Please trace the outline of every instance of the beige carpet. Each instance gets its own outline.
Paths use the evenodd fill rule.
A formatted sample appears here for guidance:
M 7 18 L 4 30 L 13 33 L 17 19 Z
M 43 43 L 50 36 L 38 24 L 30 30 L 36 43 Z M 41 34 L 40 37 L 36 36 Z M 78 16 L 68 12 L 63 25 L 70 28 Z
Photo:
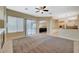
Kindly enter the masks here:
M 13 52 L 16 53 L 73 53 L 73 41 L 71 40 L 65 39 L 63 38 L 55 37 L 47 35 L 35 35 L 37 36 L 26 37 L 18 39 L 13 40 Z

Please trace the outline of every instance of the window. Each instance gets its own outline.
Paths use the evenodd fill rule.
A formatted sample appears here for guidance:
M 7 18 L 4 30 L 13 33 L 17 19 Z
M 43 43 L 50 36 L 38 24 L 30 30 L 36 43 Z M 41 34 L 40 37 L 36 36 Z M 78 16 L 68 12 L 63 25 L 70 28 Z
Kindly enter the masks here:
M 28 20 L 26 21 L 27 23 L 27 35 L 31 35 L 36 34 L 36 21 L 34 20 Z
M 17 32 L 17 27 L 16 18 L 14 17 L 9 16 L 8 19 L 8 32 Z
M 8 33 L 17 32 L 23 32 L 23 28 L 24 30 L 23 25 L 23 20 L 24 22 L 23 18 L 14 17 L 12 16 L 8 16 Z
M 23 24 L 24 20 L 21 18 L 17 18 L 17 31 L 19 32 L 23 32 L 24 28 Z

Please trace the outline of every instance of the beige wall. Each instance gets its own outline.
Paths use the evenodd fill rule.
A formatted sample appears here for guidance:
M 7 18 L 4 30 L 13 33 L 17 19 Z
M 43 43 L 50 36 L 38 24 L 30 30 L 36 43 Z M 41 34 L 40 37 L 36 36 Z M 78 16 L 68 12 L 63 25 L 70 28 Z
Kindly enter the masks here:
M 49 22 L 46 21 L 42 23 L 38 23 L 40 24 L 39 27 L 40 28 L 47 28 L 47 23 Z
M 13 33 L 7 33 L 6 36 L 7 41 L 8 40 L 17 39 L 23 37 L 25 37 L 25 34 L 22 32 L 17 32 Z
M 5 14 L 4 10 L 5 12 L 4 8 L 6 7 L 0 6 L 0 28 L 4 28 L 4 23 L 5 17 L 4 19 L 5 15 Z
M 4 28 L 4 20 L 0 20 L 0 28 Z
M 48 28 L 49 26 L 49 33 L 51 33 L 55 30 L 58 29 L 58 20 L 54 19 L 53 20 L 53 16 L 49 21 L 48 19 L 49 24 Z
M 4 29 L 5 17 L 5 7 L 1 6 L 0 7 L 0 48 L 1 48 L 3 40 L 3 30 L 4 32 L 3 28 Z

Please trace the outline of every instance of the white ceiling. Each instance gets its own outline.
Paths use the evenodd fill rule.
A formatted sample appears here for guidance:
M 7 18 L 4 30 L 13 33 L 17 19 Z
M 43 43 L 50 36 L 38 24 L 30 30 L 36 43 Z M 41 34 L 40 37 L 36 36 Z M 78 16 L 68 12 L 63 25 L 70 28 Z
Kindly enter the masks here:
M 36 13 L 34 12 L 37 11 L 35 8 L 40 6 L 7 6 L 7 8 L 13 10 L 17 11 L 28 14 L 41 17 L 45 17 L 52 16 L 60 18 L 64 18 L 70 16 L 78 15 L 79 13 L 79 6 L 47 6 L 47 10 L 48 8 L 49 12 L 44 12 L 42 15 L 40 12 Z M 24 9 L 27 8 L 27 10 Z M 53 14 L 50 14 L 51 13 Z

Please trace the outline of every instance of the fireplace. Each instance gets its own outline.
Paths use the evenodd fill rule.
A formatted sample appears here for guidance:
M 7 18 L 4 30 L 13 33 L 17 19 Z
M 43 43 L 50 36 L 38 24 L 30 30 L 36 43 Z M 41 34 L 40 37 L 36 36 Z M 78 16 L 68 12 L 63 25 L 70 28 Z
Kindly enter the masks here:
M 39 28 L 39 33 L 47 32 L 47 28 Z

